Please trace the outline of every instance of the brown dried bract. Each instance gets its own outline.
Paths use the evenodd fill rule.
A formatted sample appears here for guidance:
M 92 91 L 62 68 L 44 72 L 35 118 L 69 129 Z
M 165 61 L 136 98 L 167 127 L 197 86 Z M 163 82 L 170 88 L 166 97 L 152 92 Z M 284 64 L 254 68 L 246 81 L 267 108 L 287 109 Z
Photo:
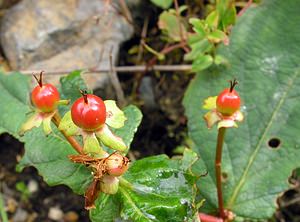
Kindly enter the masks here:
M 92 157 L 86 154 L 73 155 L 69 155 L 69 158 L 72 162 L 77 163 L 83 164 L 88 167 L 92 168 L 93 181 L 89 186 L 86 191 L 84 197 L 85 195 L 85 209 L 89 210 L 95 208 L 95 207 L 94 203 L 98 196 L 100 192 L 99 186 L 101 178 L 107 173 L 107 167 L 106 162 L 108 158 L 112 155 L 116 153 L 117 152 L 115 152 L 104 158 L 98 158 Z M 128 158 L 124 156 L 122 161 L 124 165 L 127 165 L 129 162 Z

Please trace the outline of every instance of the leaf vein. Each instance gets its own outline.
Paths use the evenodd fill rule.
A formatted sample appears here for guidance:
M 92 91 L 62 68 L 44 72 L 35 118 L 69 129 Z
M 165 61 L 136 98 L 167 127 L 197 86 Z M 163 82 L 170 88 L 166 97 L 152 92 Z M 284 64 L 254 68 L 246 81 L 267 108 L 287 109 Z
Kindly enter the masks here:
M 238 184 L 234 190 L 232 195 L 227 205 L 228 208 L 232 208 L 233 205 L 239 193 L 243 186 L 246 181 L 246 178 L 253 163 L 257 155 L 266 136 L 278 112 L 285 100 L 287 96 L 295 81 L 294 81 L 298 76 L 300 72 L 298 71 L 297 70 L 293 77 L 288 83 L 287 87 L 284 94 L 283 94 L 281 98 L 277 104 L 272 114 L 269 122 L 258 142 L 255 148 L 253 153 L 250 157 L 247 165 L 244 172 L 239 180 Z

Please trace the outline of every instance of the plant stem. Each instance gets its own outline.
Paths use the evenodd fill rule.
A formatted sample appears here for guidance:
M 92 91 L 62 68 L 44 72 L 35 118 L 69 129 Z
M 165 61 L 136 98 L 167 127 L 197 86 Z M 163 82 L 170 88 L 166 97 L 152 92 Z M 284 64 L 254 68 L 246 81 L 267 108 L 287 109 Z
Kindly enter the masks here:
M 219 216 L 224 219 L 226 218 L 226 217 L 223 204 L 222 187 L 221 174 L 221 170 L 222 152 L 223 145 L 226 129 L 227 128 L 221 127 L 218 131 L 217 144 L 216 149 L 215 168 L 216 177 L 217 189 L 218 202 L 219 210 Z
M 145 65 L 127 66 L 122 66 L 114 67 L 116 72 L 119 73 L 128 74 L 138 72 L 156 71 L 160 71 L 172 73 L 176 71 L 183 72 L 189 72 L 192 70 L 192 66 L 187 64 L 182 64 L 184 65 L 156 65 L 150 66 L 150 67 Z M 109 72 L 111 70 L 108 68 L 99 68 L 99 69 L 83 67 L 79 69 L 85 70 L 83 72 L 84 76 L 85 75 L 97 73 L 101 74 L 105 74 Z M 60 70 L 47 70 L 47 75 L 64 75 L 64 73 L 69 73 L 73 71 L 73 70 L 62 69 Z M 18 70 L 18 72 L 20 72 L 25 75 L 32 75 L 32 73 L 37 72 L 39 71 L 37 70 Z M 181 47 L 177 44 L 174 45 L 176 46 L 172 46 L 171 51 L 175 48 L 179 48 Z M 170 49 L 166 50 L 170 52 Z
M 80 154 L 84 154 L 82 146 L 78 143 L 74 137 L 70 136 L 68 136 L 64 130 L 60 130 L 60 131 L 67 140 L 76 151 Z M 57 126 L 58 129 L 61 119 L 60 115 L 56 112 L 52 119 L 53 123 Z

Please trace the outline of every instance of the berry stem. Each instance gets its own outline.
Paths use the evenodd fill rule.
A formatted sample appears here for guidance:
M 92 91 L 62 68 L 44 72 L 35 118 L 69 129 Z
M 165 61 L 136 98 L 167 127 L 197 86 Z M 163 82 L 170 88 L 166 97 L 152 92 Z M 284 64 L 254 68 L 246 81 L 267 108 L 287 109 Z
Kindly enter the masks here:
M 226 129 L 225 127 L 221 127 L 218 131 L 217 143 L 216 148 L 215 167 L 216 178 L 217 188 L 218 203 L 219 209 L 219 216 L 224 219 L 226 218 L 226 215 L 224 210 L 223 201 L 222 189 L 221 172 L 222 151 L 224 140 Z
M 70 136 L 68 136 L 64 130 L 60 130 L 60 131 L 71 145 L 79 154 L 84 154 L 82 146 L 78 143 L 74 137 Z M 53 122 L 56 126 L 58 129 L 61 119 L 60 115 L 56 112 L 52 119 Z

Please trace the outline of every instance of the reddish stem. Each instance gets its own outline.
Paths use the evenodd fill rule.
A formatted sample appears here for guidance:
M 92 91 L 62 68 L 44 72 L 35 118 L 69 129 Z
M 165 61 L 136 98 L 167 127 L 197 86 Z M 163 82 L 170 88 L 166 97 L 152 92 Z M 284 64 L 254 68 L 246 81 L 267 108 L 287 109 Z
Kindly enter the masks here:
M 199 213 L 199 217 L 201 222 L 223 222 L 223 220 L 224 219 L 220 218 L 210 215 L 202 213 Z
M 187 44 L 184 40 L 184 42 L 180 42 L 176 44 L 166 47 L 158 53 L 161 54 L 165 55 L 176 49 L 181 48 L 187 52 L 188 49 L 186 48 Z M 153 66 L 156 62 L 157 58 L 156 56 L 154 57 L 149 61 L 148 66 Z
M 82 146 L 78 143 L 74 137 L 70 136 L 68 136 L 64 130 L 60 130 L 60 131 L 67 140 L 76 151 L 80 154 L 84 154 Z M 58 129 L 61 120 L 60 116 L 57 112 L 53 117 L 52 119 L 53 123 L 57 126 Z
M 253 0 L 249 0 L 246 5 L 244 8 L 243 6 L 243 9 L 237 14 L 237 18 L 238 17 L 242 16 L 245 12 L 251 5 L 253 2 Z
M 226 128 L 222 127 L 218 130 L 217 144 L 216 148 L 215 167 L 216 178 L 217 188 L 218 203 L 219 209 L 219 216 L 224 219 L 226 219 L 226 214 L 224 210 L 223 199 L 222 193 L 221 168 L 222 154 L 222 150 L 224 141 L 225 131 L 226 133 Z

